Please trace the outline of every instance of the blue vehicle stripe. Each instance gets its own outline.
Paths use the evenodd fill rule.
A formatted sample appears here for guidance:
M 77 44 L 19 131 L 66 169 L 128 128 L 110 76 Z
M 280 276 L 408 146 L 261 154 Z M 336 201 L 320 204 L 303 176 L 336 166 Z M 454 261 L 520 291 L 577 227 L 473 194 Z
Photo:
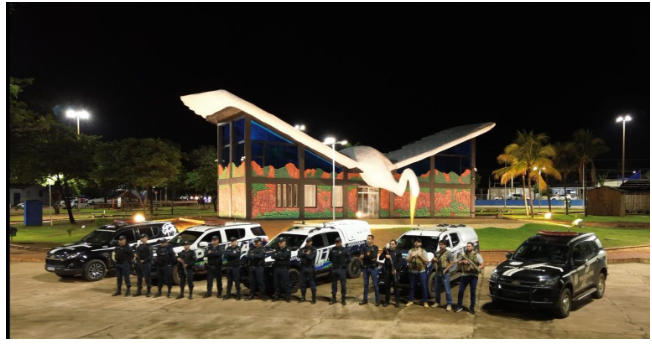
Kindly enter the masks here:
M 315 270 L 320 270 L 325 269 L 332 266 L 332 263 L 329 261 L 326 262 L 320 266 L 315 267 Z

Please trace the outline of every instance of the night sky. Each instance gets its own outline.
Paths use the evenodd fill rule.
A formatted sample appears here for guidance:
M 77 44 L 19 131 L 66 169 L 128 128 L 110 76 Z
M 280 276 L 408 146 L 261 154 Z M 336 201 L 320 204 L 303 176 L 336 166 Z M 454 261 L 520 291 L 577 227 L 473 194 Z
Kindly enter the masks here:
M 178 96 L 223 88 L 292 124 L 299 122 L 306 124 L 308 134 L 318 139 L 333 135 L 387 152 L 415 140 L 455 125 L 492 121 L 498 126 L 478 139 L 478 167 L 484 180 L 497 165 L 494 159 L 513 138 L 518 128 L 548 133 L 554 142 L 570 140 L 572 132 L 582 127 L 592 129 L 612 150 L 597 162 L 598 169 L 619 170 L 622 127 L 614 121 L 619 114 L 630 113 L 634 119 L 627 129 L 627 169 L 649 168 L 650 148 L 650 39 L 649 4 L 491 4 L 365 5 L 143 4 L 16 4 L 9 16 L 9 76 L 36 79 L 24 97 L 43 113 L 72 106 L 88 108 L 93 119 L 81 125 L 82 133 L 101 135 L 108 140 L 130 137 L 162 137 L 179 143 L 184 151 L 215 143 L 215 128 L 184 106 Z

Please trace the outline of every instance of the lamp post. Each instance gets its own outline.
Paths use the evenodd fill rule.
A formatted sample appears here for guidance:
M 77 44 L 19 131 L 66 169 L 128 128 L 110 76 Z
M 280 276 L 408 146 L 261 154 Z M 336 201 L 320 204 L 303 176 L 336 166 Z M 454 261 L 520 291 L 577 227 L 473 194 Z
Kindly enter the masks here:
M 633 119 L 628 115 L 624 115 L 626 116 L 619 116 L 616 120 L 616 122 L 622 122 L 623 126 L 622 139 L 622 164 L 621 177 L 622 183 L 624 183 L 625 161 L 625 130 L 626 126 L 625 126 L 627 121 L 631 121 Z
M 294 128 L 299 130 L 303 132 L 305 132 L 306 127 L 304 126 L 306 125 L 300 124 L 296 124 L 294 127 Z
M 540 213 L 540 202 L 542 193 L 541 188 L 541 173 L 542 169 L 544 172 L 546 168 L 545 167 L 539 168 L 535 166 L 533 169 L 536 171 L 538 171 L 538 176 L 539 180 L 538 184 L 539 188 L 538 207 L 538 213 Z
M 335 145 L 337 144 L 346 145 L 348 142 L 345 140 L 341 141 L 337 141 L 334 137 L 327 137 L 324 142 L 325 145 L 332 145 L 332 196 L 331 198 L 332 202 L 332 206 L 333 220 L 335 220 L 336 213 L 335 210 L 335 179 L 336 175 L 335 166 Z
M 66 111 L 66 117 L 69 118 L 76 118 L 77 122 L 77 134 L 80 135 L 80 119 L 89 119 L 90 115 L 86 110 L 82 110 L 78 111 L 71 109 L 70 109 Z

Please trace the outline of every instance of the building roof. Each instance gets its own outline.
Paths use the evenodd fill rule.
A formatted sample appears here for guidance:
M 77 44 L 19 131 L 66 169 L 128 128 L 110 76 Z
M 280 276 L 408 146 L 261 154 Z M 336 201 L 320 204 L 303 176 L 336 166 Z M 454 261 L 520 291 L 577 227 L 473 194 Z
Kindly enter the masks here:
M 626 181 L 618 188 L 621 190 L 623 190 L 627 192 L 634 192 L 634 191 L 638 192 L 645 191 L 649 192 L 650 190 L 650 181 L 645 179 L 630 179 Z

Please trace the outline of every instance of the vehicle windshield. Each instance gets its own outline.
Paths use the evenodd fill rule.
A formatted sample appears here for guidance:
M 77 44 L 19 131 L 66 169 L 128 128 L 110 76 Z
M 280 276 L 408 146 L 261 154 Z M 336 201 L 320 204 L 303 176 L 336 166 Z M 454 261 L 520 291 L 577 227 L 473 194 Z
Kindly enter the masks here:
M 548 262 L 558 264 L 565 264 L 568 256 L 568 248 L 566 245 L 544 244 L 539 244 L 527 243 L 520 246 L 513 255 L 512 260 L 521 260 L 541 262 Z
M 113 239 L 116 234 L 114 231 L 101 230 L 99 229 L 93 231 L 80 240 L 83 242 L 92 243 L 108 243 Z
M 435 251 L 438 246 L 438 237 L 426 237 L 415 235 L 404 235 L 397 240 L 397 249 L 402 250 L 408 250 L 414 247 L 414 242 L 417 238 L 421 239 L 422 244 L 422 248 L 429 250 Z
M 278 240 L 281 235 L 287 240 L 286 246 L 290 249 L 298 249 L 303 243 L 307 236 L 306 235 L 286 234 L 281 234 L 269 242 L 265 247 L 270 248 L 276 248 L 278 244 Z
M 186 230 L 178 234 L 169 241 L 170 246 L 171 245 L 176 245 L 174 246 L 183 245 L 184 241 L 189 241 L 193 244 L 197 239 L 203 235 L 203 232 L 190 230 Z

